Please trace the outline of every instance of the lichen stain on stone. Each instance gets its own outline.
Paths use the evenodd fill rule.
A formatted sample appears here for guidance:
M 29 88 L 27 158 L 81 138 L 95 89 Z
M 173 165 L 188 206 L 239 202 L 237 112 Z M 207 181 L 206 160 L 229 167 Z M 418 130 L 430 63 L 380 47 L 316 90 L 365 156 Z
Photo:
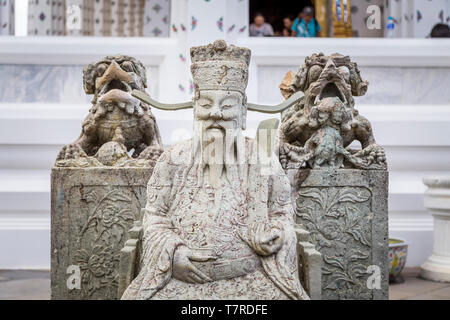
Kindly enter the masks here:
M 65 195 L 64 194 L 64 190 L 65 189 L 61 188 L 58 193 L 58 201 L 57 212 L 61 215 L 65 214 L 64 213 L 64 209 L 63 207 Z
M 228 71 L 228 67 L 224 65 L 221 67 L 222 71 L 222 72 L 219 77 L 218 82 L 220 85 L 223 81 L 225 77 L 226 78 Z

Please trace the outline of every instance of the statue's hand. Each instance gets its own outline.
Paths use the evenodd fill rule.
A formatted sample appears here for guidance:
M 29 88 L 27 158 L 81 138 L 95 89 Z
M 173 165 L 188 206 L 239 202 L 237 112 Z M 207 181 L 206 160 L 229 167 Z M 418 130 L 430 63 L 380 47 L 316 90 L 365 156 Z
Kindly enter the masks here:
M 273 254 L 279 251 L 283 245 L 285 238 L 284 231 L 278 226 L 268 223 L 258 224 L 253 227 L 250 236 L 250 245 L 259 255 L 266 256 Z
M 172 274 L 175 279 L 185 282 L 192 283 L 200 283 L 211 282 L 212 279 L 199 270 L 193 265 L 191 261 L 204 262 L 215 259 L 217 258 L 210 256 L 202 256 L 195 254 L 187 247 L 183 245 L 179 247 L 175 250 L 173 262 L 173 269 Z

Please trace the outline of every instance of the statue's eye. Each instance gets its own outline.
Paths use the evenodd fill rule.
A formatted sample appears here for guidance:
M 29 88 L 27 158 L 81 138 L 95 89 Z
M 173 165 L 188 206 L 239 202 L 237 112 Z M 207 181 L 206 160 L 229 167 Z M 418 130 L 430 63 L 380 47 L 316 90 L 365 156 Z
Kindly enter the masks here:
M 342 66 L 340 67 L 339 68 L 339 72 L 344 78 L 348 83 L 350 79 L 350 71 L 347 66 Z
M 105 72 L 107 68 L 107 65 L 103 63 L 99 65 L 98 64 L 97 71 L 98 76 L 102 76 Z
M 211 107 L 211 102 L 207 100 L 199 100 L 198 103 L 199 106 L 203 108 L 206 108 L 207 109 Z
M 122 63 L 121 68 L 126 71 L 128 72 L 132 72 L 134 71 L 132 63 L 128 61 L 126 61 Z
M 319 77 L 322 72 L 323 68 L 317 65 L 315 65 L 309 68 L 308 74 L 309 82 L 313 82 L 317 81 Z
M 238 101 L 237 99 L 233 97 L 234 98 L 229 97 L 231 98 L 227 98 L 222 101 L 221 106 L 222 109 L 228 109 L 234 106 L 238 103 Z

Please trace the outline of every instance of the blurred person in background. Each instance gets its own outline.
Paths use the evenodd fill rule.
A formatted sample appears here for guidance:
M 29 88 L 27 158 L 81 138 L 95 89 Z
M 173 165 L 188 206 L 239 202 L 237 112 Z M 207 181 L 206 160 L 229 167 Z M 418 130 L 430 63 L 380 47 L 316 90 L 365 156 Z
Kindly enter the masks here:
M 273 36 L 274 32 L 272 27 L 269 23 L 265 23 L 265 18 L 261 13 L 257 13 L 254 17 L 254 21 L 250 26 L 249 30 L 250 34 L 250 36 L 255 37 L 266 37 Z
M 283 28 L 281 36 L 286 37 L 290 37 L 292 34 L 293 18 L 292 16 L 288 16 L 283 19 Z
M 299 15 L 294 21 L 292 28 L 292 36 L 299 37 L 319 37 L 321 29 L 320 25 L 314 17 L 314 10 L 312 7 L 306 6 Z
M 431 32 L 430 35 L 431 38 L 450 38 L 450 27 L 446 24 L 440 23 L 438 24 L 437 24 L 433 27 Z

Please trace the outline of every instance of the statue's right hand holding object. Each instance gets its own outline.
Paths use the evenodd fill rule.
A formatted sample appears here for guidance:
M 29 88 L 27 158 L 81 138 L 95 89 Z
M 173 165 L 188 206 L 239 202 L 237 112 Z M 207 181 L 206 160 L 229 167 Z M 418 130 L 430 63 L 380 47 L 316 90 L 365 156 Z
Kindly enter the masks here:
M 276 224 L 267 222 L 265 223 L 255 223 L 248 229 L 247 233 L 248 239 L 246 240 L 249 245 L 254 249 L 256 253 L 262 256 L 268 256 L 278 252 L 284 244 L 285 238 L 284 231 L 281 227 Z

